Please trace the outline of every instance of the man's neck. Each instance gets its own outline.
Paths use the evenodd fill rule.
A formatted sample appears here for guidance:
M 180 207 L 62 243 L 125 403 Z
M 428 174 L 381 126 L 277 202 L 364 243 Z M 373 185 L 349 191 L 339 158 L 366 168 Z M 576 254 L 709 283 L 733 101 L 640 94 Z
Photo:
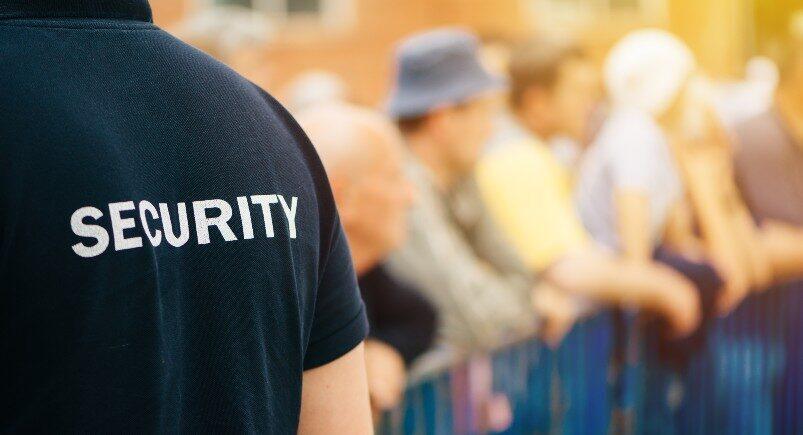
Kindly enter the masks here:
M 526 129 L 528 133 L 534 136 L 540 140 L 545 140 L 551 135 L 546 125 L 533 117 L 529 117 L 520 109 L 514 109 L 513 114 L 515 121 Z
M 442 152 L 443 148 L 440 144 L 434 142 L 428 137 L 421 135 L 417 135 L 406 138 L 412 152 L 423 166 L 427 168 L 432 177 L 436 187 L 442 193 L 448 192 L 459 180 L 460 176 L 446 158 L 445 153 Z

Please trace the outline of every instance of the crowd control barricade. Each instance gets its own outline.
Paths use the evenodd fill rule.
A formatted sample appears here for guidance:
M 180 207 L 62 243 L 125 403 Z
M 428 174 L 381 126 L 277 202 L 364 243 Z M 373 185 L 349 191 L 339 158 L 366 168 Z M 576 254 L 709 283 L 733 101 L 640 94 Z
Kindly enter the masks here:
M 401 406 L 386 413 L 377 428 L 379 434 L 608 434 L 803 434 L 803 283 L 794 283 L 751 296 L 727 317 L 714 320 L 706 329 L 702 343 L 680 365 L 663 357 L 653 336 L 639 316 L 633 313 L 601 312 L 576 324 L 557 349 L 552 349 L 536 338 L 525 339 L 487 354 L 472 356 L 414 382 L 408 388 Z

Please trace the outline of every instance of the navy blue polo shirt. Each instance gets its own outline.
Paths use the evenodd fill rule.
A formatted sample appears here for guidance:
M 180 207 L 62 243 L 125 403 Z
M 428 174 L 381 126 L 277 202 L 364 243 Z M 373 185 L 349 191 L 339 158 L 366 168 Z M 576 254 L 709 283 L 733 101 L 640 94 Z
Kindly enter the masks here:
M 146 0 L 5 0 L 0 3 L 0 287 L 2 291 L 2 430 L 65 432 L 294 432 L 298 425 L 302 371 L 329 363 L 355 347 L 365 337 L 367 325 L 347 246 L 323 169 L 308 140 L 289 114 L 267 94 L 220 63 L 153 26 Z

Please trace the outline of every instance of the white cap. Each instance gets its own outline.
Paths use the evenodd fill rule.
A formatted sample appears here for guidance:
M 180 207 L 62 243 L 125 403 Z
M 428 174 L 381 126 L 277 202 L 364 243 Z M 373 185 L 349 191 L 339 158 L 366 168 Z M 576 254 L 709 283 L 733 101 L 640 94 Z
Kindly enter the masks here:
M 619 41 L 611 50 L 606 59 L 604 69 L 605 85 L 614 105 L 631 107 L 646 111 L 655 117 L 662 114 L 668 109 L 682 88 L 686 80 L 694 72 L 696 63 L 693 54 L 683 41 L 666 31 L 655 29 L 645 29 L 632 32 Z

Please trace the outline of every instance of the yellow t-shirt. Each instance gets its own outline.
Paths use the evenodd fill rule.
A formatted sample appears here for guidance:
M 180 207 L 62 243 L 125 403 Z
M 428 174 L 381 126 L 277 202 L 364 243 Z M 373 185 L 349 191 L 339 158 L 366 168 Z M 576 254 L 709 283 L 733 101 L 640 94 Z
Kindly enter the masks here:
M 476 170 L 476 178 L 482 198 L 490 214 L 529 267 L 536 271 L 543 270 L 570 252 L 583 248 L 590 240 L 573 206 L 570 175 L 541 142 L 531 139 L 504 145 L 481 158 Z

